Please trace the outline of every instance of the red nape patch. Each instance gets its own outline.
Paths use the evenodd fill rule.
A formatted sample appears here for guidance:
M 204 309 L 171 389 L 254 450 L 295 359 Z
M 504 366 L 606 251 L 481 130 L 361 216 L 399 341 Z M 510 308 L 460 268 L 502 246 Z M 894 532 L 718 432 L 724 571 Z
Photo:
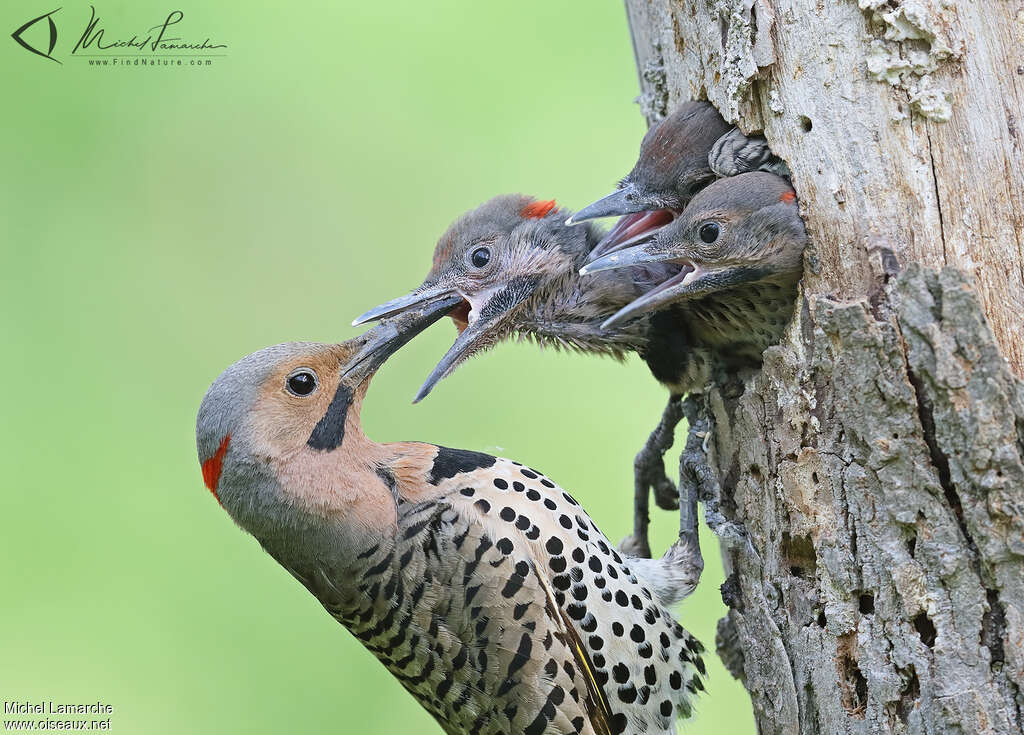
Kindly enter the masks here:
M 230 441 L 230 434 L 226 434 L 214 455 L 202 463 L 202 472 L 204 483 L 218 501 L 220 502 L 217 490 L 219 479 L 222 469 L 222 463 Z
M 780 196 L 779 201 L 788 204 L 795 203 L 796 199 L 795 191 L 790 190 L 785 192 Z
M 538 201 L 532 202 L 524 207 L 520 213 L 523 218 L 534 218 L 539 219 L 544 217 L 554 209 L 556 208 L 556 200 L 548 200 L 546 201 Z

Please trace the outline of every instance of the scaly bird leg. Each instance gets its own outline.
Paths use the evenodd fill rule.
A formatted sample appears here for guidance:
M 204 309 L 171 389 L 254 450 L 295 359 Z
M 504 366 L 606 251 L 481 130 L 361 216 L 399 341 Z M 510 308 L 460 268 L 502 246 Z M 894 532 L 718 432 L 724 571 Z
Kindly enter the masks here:
M 679 470 L 680 541 L 685 543 L 702 563 L 698 534 L 699 520 L 697 505 L 699 499 L 704 500 L 707 505 L 708 500 L 717 501 L 717 478 L 708 463 L 705 451 L 705 441 L 709 434 L 709 423 L 706 412 L 701 411 L 698 403 L 703 397 L 688 396 L 682 407 L 688 423 L 688 434 L 685 447 L 680 457 Z
M 680 471 L 679 494 L 681 506 L 680 521 L 680 540 L 692 540 L 699 556 L 699 547 L 697 539 L 697 500 L 704 504 L 706 523 L 721 541 L 745 554 L 757 556 L 743 526 L 727 519 L 719 509 L 722 493 L 716 470 L 709 463 L 707 454 L 711 438 L 711 422 L 702 396 L 687 397 L 683 405 L 689 428 L 686 446 L 680 458 Z
M 633 556 L 651 558 L 648 536 L 649 516 L 649 495 L 653 488 L 656 504 L 661 508 L 674 509 L 677 501 L 676 488 L 665 472 L 663 457 L 674 442 L 675 429 L 684 414 L 680 395 L 672 395 L 669 400 L 659 423 L 634 459 L 634 533 L 620 542 L 620 550 Z

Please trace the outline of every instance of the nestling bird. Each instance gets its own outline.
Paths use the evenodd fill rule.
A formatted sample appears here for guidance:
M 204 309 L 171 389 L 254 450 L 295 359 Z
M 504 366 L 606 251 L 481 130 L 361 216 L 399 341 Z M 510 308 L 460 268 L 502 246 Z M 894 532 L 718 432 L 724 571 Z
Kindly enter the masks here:
M 727 368 L 759 365 L 764 349 L 778 341 L 792 314 L 807 236 L 798 209 L 795 192 L 785 179 L 770 173 L 752 172 L 716 181 L 696 195 L 681 215 L 645 243 L 605 255 L 583 266 L 583 274 L 669 263 L 679 266 L 681 270 L 616 313 L 603 324 L 609 329 L 652 311 L 673 306 L 685 308 L 691 342 L 713 351 L 716 361 Z
M 590 256 L 595 259 L 613 251 L 647 239 L 678 216 L 696 193 L 720 176 L 731 176 L 758 170 L 784 174 L 788 172 L 783 162 L 772 154 L 763 136 L 747 136 L 726 123 L 714 107 L 706 101 L 690 101 L 682 104 L 667 117 L 650 127 L 641 143 L 639 156 L 632 170 L 620 182 L 617 190 L 585 207 L 570 217 L 567 223 L 574 224 L 601 217 L 620 216 L 619 220 Z
M 369 380 L 383 361 L 406 341 L 460 302 L 450 297 L 382 323 L 365 335 L 341 344 L 288 343 L 264 349 L 238 361 L 217 378 L 202 401 L 197 423 L 197 445 L 205 482 L 229 514 L 369 649 L 450 735 L 489 733 L 674 733 L 676 716 L 690 716 L 694 694 L 704 689 L 703 647 L 672 618 L 667 607 L 693 590 L 701 572 L 700 553 L 687 543 L 697 529 L 687 529 L 661 560 L 634 559 L 619 554 L 574 499 L 539 472 L 507 459 L 415 442 L 377 444 L 362 433 L 359 414 Z
M 708 102 L 687 102 L 649 129 L 641 144 L 640 154 L 631 172 L 620 182 L 618 190 L 586 207 L 569 218 L 568 225 L 611 215 L 622 216 L 605 238 L 592 250 L 588 261 L 606 264 L 620 261 L 609 258 L 617 251 L 649 241 L 675 226 L 675 220 L 685 213 L 692 198 L 718 176 L 729 177 L 761 170 L 788 177 L 789 172 L 784 162 L 773 154 L 763 136 L 748 136 L 728 125 Z M 635 461 L 638 468 L 661 465 L 661 457 L 671 444 L 675 427 L 685 412 L 689 417 L 690 436 L 680 463 L 680 497 L 691 497 L 699 491 L 687 478 L 704 485 L 713 477 L 695 435 L 706 434 L 709 419 L 698 410 L 696 396 L 710 381 L 716 366 L 731 368 L 759 364 L 761 351 L 781 335 L 781 326 L 773 321 L 770 339 L 744 337 L 745 324 L 733 320 L 731 297 L 709 303 L 728 305 L 710 311 L 692 301 L 674 304 L 686 314 L 673 320 L 686 335 L 680 338 L 690 347 L 672 367 L 677 379 L 666 384 L 671 393 L 659 425 Z M 754 305 L 755 293 L 748 293 L 741 307 L 751 303 L 751 310 L 763 313 L 779 308 L 788 316 L 793 300 L 779 302 L 771 294 L 767 303 Z M 607 329 L 623 324 L 625 316 L 648 312 L 639 307 L 654 302 L 641 300 L 602 325 Z M 649 294 L 672 288 L 676 280 L 688 277 L 681 271 Z M 723 344 L 742 347 L 739 356 L 722 349 Z M 673 261 L 636 260 L 636 264 L 664 263 Z M 642 509 L 642 497 L 637 493 L 637 509 Z M 688 395 L 688 406 L 682 406 L 681 396 Z M 599 268 L 587 267 L 586 272 L 600 272 Z
M 585 207 L 568 218 L 567 225 L 603 217 L 616 216 L 622 217 L 591 253 L 591 260 L 646 238 L 674 219 L 685 207 L 693 195 L 717 178 L 709 160 L 711 152 L 731 129 L 712 105 L 704 101 L 684 102 L 671 114 L 648 129 L 641 143 L 639 157 L 632 171 L 621 180 L 616 191 Z M 743 154 L 743 146 L 724 146 L 722 155 Z M 731 165 L 742 168 L 746 163 L 742 156 Z
M 609 272 L 603 276 L 583 278 L 578 273 L 603 235 L 591 225 L 572 227 L 565 224 L 566 212 L 559 210 L 554 201 L 539 201 L 520 195 L 507 195 L 494 198 L 459 218 L 441 237 L 434 252 L 433 265 L 422 285 L 408 294 L 374 308 L 354 320 L 356 325 L 454 297 L 461 301 L 451 314 L 460 334 L 424 384 L 414 400 L 420 400 L 470 356 L 514 335 L 544 344 L 619 357 L 637 351 L 659 381 L 671 388 L 693 382 L 681 369 L 692 370 L 693 361 L 681 314 L 671 309 L 618 324 L 613 330 L 601 325 L 621 309 L 679 271 L 679 266 L 668 264 Z M 636 515 L 634 533 L 622 548 L 639 555 L 649 555 L 647 536 L 647 487 L 653 487 L 659 506 L 678 508 L 678 495 L 660 460 L 673 439 L 659 426 L 635 466 Z M 681 412 L 677 402 L 669 409 Z

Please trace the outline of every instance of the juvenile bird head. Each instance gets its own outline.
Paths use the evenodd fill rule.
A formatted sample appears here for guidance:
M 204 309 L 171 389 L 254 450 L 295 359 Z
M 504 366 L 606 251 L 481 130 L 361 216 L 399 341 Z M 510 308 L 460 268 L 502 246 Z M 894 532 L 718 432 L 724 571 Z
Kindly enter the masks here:
M 522 314 L 532 299 L 554 281 L 574 276 L 591 245 L 593 233 L 588 229 L 567 227 L 554 201 L 538 201 L 522 195 L 497 196 L 458 219 L 441 237 L 434 252 L 432 268 L 423 283 L 410 293 L 371 309 L 352 322 L 357 325 L 455 297 L 457 305 L 449 311 L 458 331 L 458 338 L 422 386 L 414 401 L 419 401 L 427 395 L 437 382 L 473 354 L 489 348 L 510 336 L 521 322 Z
M 349 514 L 355 522 L 371 526 L 375 509 L 351 489 L 373 485 L 372 454 L 375 446 L 362 433 L 358 414 L 371 376 L 391 354 L 453 307 L 458 300 L 451 298 L 382 323 L 363 335 L 340 344 L 286 343 L 260 350 L 229 366 L 212 384 L 201 402 L 196 425 L 197 448 L 205 484 L 234 519 L 261 541 L 287 527 L 310 530 L 332 515 Z
M 770 173 L 752 172 L 716 181 L 696 195 L 681 215 L 649 241 L 621 251 L 610 253 L 584 266 L 580 273 L 587 274 L 610 269 L 667 262 L 680 265 L 680 271 L 619 311 L 602 325 L 608 328 L 641 313 L 658 309 L 670 304 L 760 282 L 794 283 L 799 279 L 806 234 L 798 209 L 795 193 L 785 180 Z
M 606 216 L 623 216 L 591 253 L 591 260 L 647 239 L 678 216 L 696 192 L 716 177 L 708 164 L 708 156 L 713 144 L 731 128 L 709 102 L 685 102 L 671 114 L 648 130 L 642 141 L 638 159 L 633 169 L 619 184 L 617 191 L 585 207 L 568 219 L 569 224 Z

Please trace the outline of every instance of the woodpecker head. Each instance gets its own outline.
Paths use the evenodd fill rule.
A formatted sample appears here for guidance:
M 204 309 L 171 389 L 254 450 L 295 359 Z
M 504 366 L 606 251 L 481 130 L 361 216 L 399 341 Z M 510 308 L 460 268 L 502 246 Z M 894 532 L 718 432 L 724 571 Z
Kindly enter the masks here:
M 617 216 L 622 217 L 591 253 L 590 260 L 647 239 L 678 216 L 696 192 L 716 177 L 708 163 L 709 153 L 716 141 L 731 128 L 709 102 L 686 102 L 663 120 L 649 129 L 643 139 L 638 159 L 633 169 L 619 184 L 617 191 L 585 207 L 568 219 L 569 225 L 598 217 Z
M 514 333 L 530 303 L 555 281 L 575 276 L 592 242 L 593 233 L 588 229 L 568 227 L 554 201 L 538 201 L 522 195 L 505 195 L 496 197 L 464 215 L 449 227 L 436 246 L 431 270 L 423 283 L 409 294 L 392 300 L 366 312 L 352 322 L 356 325 L 455 298 L 456 306 L 449 311 L 459 333 L 456 341 L 436 367 L 416 396 L 415 401 L 423 399 L 441 378 L 445 377 L 470 356 L 491 347 Z
M 213 383 L 202 400 L 196 426 L 197 448 L 205 484 L 227 511 L 242 526 L 262 541 L 286 528 L 309 530 L 333 515 L 351 510 L 357 520 L 373 512 L 369 506 L 358 509 L 359 499 L 349 488 L 366 487 L 352 473 L 364 472 L 373 477 L 373 469 L 353 461 L 353 457 L 365 457 L 371 445 L 360 430 L 359 411 L 371 376 L 391 354 L 453 307 L 457 299 L 442 300 L 429 309 L 419 309 L 383 323 L 363 335 L 340 344 L 287 343 L 265 348 L 232 364 Z
M 605 255 L 581 268 L 582 275 L 617 268 L 668 262 L 680 265 L 680 271 L 619 311 L 602 326 L 610 327 L 639 314 L 661 308 L 669 304 L 761 282 L 796 282 L 800 276 L 806 233 L 799 214 L 795 192 L 784 179 L 770 173 L 752 172 L 716 181 L 698 193 L 679 217 L 645 243 Z

